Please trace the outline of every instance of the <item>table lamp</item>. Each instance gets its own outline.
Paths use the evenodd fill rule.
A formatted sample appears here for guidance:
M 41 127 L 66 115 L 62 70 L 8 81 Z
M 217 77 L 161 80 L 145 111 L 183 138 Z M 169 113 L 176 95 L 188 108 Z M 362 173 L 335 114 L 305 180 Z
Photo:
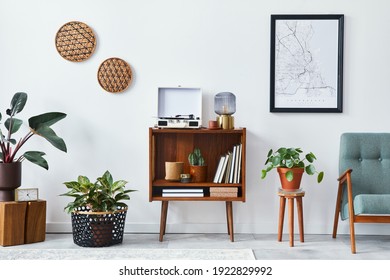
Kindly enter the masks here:
M 233 129 L 234 127 L 234 117 L 231 115 L 234 114 L 236 110 L 236 98 L 234 94 L 230 92 L 223 92 L 216 94 L 214 100 L 214 107 L 215 113 L 219 115 L 217 118 L 218 125 L 223 129 Z

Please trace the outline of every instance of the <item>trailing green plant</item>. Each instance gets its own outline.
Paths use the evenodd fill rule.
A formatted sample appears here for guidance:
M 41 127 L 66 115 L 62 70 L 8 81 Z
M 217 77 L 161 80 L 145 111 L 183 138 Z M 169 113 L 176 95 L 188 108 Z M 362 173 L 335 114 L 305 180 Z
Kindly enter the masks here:
M 282 147 L 275 151 L 274 153 L 272 149 L 269 150 L 265 164 L 266 168 L 262 170 L 261 174 L 261 178 L 264 179 L 269 171 L 275 168 L 281 167 L 284 168 L 304 168 L 305 172 L 310 175 L 318 174 L 317 178 L 317 182 L 320 183 L 323 179 L 324 175 L 324 171 L 317 172 L 313 162 L 317 159 L 315 155 L 311 152 L 307 153 L 302 159 L 301 154 L 304 152 L 299 148 L 288 148 Z M 286 174 L 287 181 L 293 181 L 293 172 L 289 170 Z
M 60 196 L 74 197 L 74 201 L 68 203 L 64 210 L 70 213 L 84 207 L 94 212 L 114 212 L 123 208 L 127 208 L 127 204 L 121 201 L 126 200 L 130 200 L 130 196 L 127 194 L 136 190 L 125 190 L 125 185 L 129 182 L 122 180 L 114 181 L 110 172 L 106 171 L 102 176 L 97 178 L 95 182 L 91 182 L 88 177 L 82 175 L 78 176 L 77 181 L 71 181 L 63 183 L 70 190 Z
M 9 117 L 5 120 L 4 125 L 8 131 L 5 136 L 0 129 L 0 162 L 7 163 L 11 163 L 15 161 L 22 161 L 25 159 L 46 169 L 48 169 L 48 163 L 43 157 L 46 153 L 38 151 L 31 151 L 23 152 L 25 153 L 17 158 L 17 154 L 21 147 L 34 135 L 39 135 L 45 139 L 55 147 L 62 151 L 67 152 L 67 149 L 64 140 L 56 135 L 56 133 L 52 130 L 51 126 L 60 120 L 66 117 L 66 114 L 59 112 L 54 112 L 46 113 L 31 117 L 28 120 L 30 131 L 23 137 L 19 139 L 19 141 L 13 138 L 13 134 L 17 132 L 21 128 L 23 121 L 15 117 L 15 115 L 22 111 L 27 101 L 27 94 L 23 92 L 19 92 L 14 94 L 10 104 L 10 108 L 6 110 L 6 113 Z M 0 112 L 0 121 L 1 123 L 2 116 Z
M 199 148 L 194 148 L 193 152 L 189 154 L 188 158 L 189 162 L 190 165 L 197 166 L 203 166 L 205 165 L 205 161 L 203 157 Z

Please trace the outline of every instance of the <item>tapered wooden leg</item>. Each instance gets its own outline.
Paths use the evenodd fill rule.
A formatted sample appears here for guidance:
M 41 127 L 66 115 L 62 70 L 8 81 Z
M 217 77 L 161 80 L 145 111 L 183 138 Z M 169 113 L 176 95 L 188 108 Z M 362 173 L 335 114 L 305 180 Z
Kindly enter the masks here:
M 160 228 L 159 241 L 162 242 L 163 240 L 163 235 L 165 235 L 166 227 L 167 216 L 168 208 L 168 202 L 170 201 L 162 201 L 161 213 L 160 220 Z
M 230 229 L 229 214 L 229 209 L 227 201 L 225 204 L 226 204 L 226 211 L 227 227 L 227 232 L 229 236 L 230 234 Z
M 295 246 L 294 245 L 294 199 L 292 198 L 288 198 L 288 210 L 289 228 L 290 246 L 291 247 Z
M 333 234 L 332 235 L 333 238 L 336 238 L 338 225 L 340 211 L 341 205 L 342 188 L 342 184 L 339 184 L 337 196 L 336 201 L 335 213 L 334 218 Z
M 283 229 L 284 219 L 285 207 L 285 203 L 286 199 L 285 198 L 281 196 L 280 199 L 279 219 L 278 230 L 278 241 L 281 242 L 282 240 Z
M 234 238 L 233 221 L 233 212 L 232 201 L 226 201 L 227 214 L 228 218 L 228 231 L 230 235 L 230 241 L 233 242 L 234 242 Z
M 304 242 L 304 233 L 303 216 L 303 206 L 302 197 L 297 197 L 297 207 L 298 217 L 298 221 L 300 236 L 300 241 L 303 242 Z

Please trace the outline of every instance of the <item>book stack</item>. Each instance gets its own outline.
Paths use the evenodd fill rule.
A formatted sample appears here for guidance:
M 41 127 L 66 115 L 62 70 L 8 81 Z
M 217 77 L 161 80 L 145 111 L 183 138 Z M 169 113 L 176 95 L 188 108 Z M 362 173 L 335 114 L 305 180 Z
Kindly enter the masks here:
M 236 187 L 210 187 L 210 197 L 237 197 L 238 195 L 238 188 Z
M 197 189 L 184 188 L 182 189 L 177 188 L 173 189 L 163 189 L 162 193 L 162 197 L 203 197 L 204 195 L 203 189 L 201 189 L 197 188 Z
M 226 154 L 221 156 L 217 168 L 214 178 L 213 183 L 240 183 L 241 177 L 241 173 L 242 151 L 242 144 L 240 144 L 233 146 L 233 149 Z

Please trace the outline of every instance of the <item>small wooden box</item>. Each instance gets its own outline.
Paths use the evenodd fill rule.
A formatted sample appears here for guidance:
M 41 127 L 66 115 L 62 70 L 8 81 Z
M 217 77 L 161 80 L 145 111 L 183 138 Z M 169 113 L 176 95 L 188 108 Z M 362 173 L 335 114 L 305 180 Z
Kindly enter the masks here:
M 40 242 L 45 240 L 46 222 L 46 201 L 42 200 L 26 202 L 17 202 L 13 201 L 7 202 L 0 202 L 0 246 L 6 246 L 19 245 L 29 243 Z

